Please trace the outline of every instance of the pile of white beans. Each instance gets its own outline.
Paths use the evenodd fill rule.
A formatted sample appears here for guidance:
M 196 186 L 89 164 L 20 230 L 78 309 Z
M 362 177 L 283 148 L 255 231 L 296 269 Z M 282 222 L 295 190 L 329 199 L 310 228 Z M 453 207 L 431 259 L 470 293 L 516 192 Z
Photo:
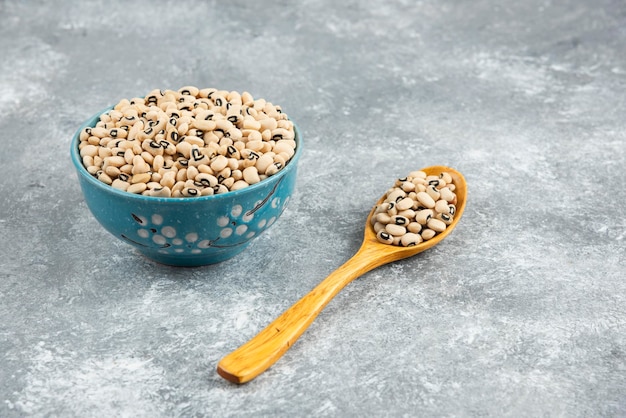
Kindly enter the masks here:
M 111 186 L 131 193 L 162 197 L 191 197 L 212 195 L 240 189 L 259 182 L 281 170 L 295 154 L 296 146 L 294 126 L 280 107 L 262 99 L 254 99 L 250 93 L 219 90 L 212 88 L 202 89 L 188 85 L 178 90 L 154 90 L 144 97 L 122 100 L 110 111 L 101 116 L 95 127 L 87 127 L 80 132 L 79 151 L 83 164 L 91 175 Z
M 378 241 L 382 243 L 403 246 L 412 246 L 433 238 L 437 234 L 442 232 L 452 223 L 456 210 L 457 197 L 454 192 L 455 188 L 451 175 L 445 171 L 437 175 L 428 175 L 422 171 L 413 171 L 405 178 L 398 179 L 385 195 L 383 202 L 375 207 L 371 220 Z

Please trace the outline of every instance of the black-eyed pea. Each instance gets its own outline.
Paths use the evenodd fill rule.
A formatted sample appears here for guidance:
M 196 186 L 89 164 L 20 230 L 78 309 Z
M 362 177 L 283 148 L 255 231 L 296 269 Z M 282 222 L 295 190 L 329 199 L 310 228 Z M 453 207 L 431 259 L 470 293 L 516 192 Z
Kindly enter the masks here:
M 445 201 L 449 202 L 453 201 L 456 195 L 450 190 L 449 185 L 448 187 L 444 187 L 439 190 L 441 199 L 445 200 Z
M 288 154 L 288 159 L 292 158 L 295 153 L 295 149 L 291 141 L 287 140 L 280 140 L 282 141 L 277 141 L 273 148 L 273 152 L 277 154 L 284 152 Z
M 190 153 L 189 163 L 189 167 L 196 167 L 200 165 L 204 165 L 209 164 L 210 160 L 208 156 L 202 152 L 202 150 L 194 145 L 191 150 Z
M 224 136 L 231 139 L 233 142 L 236 141 L 241 140 L 243 137 L 241 130 L 236 127 L 233 127 L 224 133 Z
M 400 199 L 396 204 L 396 207 L 398 211 L 402 211 L 407 210 L 412 208 L 414 204 L 414 202 L 411 198 L 407 197 Z
M 267 118 L 259 120 L 261 127 L 259 130 L 262 132 L 266 130 L 269 130 L 271 135 L 271 131 L 276 130 L 278 126 L 276 120 L 270 117 L 267 117 Z
M 185 135 L 189 129 L 189 124 L 186 122 L 180 122 L 177 127 L 177 131 L 179 138 Z
M 150 169 L 150 165 L 149 164 L 145 162 L 141 155 L 134 155 L 134 156 L 131 162 L 133 166 L 132 173 L 135 174 L 147 173 Z
M 198 170 L 195 166 L 191 165 L 187 168 L 186 172 L 186 176 L 188 180 L 195 180 L 196 176 L 200 175 Z
M 230 190 L 234 183 L 235 183 L 235 179 L 232 177 L 228 177 L 221 182 L 221 184 L 228 188 Z
M 409 232 L 405 234 L 400 238 L 400 244 L 405 247 L 415 246 L 416 245 L 422 242 L 423 242 L 423 240 L 422 236 L 416 233 L 410 232 Z
M 124 155 L 125 162 L 128 164 L 132 164 L 135 156 L 135 154 L 131 148 L 125 150 Z
M 122 111 L 122 109 L 127 108 L 129 105 L 130 107 L 130 101 L 127 99 L 122 99 L 114 106 L 113 110 L 118 111 Z
M 449 213 L 449 208 L 447 200 L 441 199 L 437 201 L 435 205 L 435 211 L 438 213 Z
M 96 137 L 101 138 L 109 137 L 109 130 L 103 127 L 96 127 L 98 126 L 91 128 L 91 135 Z
M 431 185 L 429 185 L 426 190 L 426 192 L 433 200 L 435 203 L 440 197 L 440 193 L 436 187 L 437 186 Z
M 141 120 L 137 120 L 137 122 L 133 124 L 129 131 L 128 130 L 127 139 L 131 140 L 138 139 L 139 132 L 143 132 L 144 128 L 144 122 Z
M 428 193 L 424 192 L 418 192 L 416 196 L 419 203 L 425 207 L 431 209 L 429 208 L 434 208 L 436 202 L 435 201 Z
M 258 171 L 256 167 L 255 166 L 251 166 L 246 168 L 242 171 L 243 179 L 245 181 L 250 185 L 258 183 L 260 180 Z
M 206 120 L 202 118 L 200 119 L 194 119 L 192 123 L 192 126 L 197 129 L 207 132 L 213 131 L 216 127 L 216 122 L 212 120 Z
M 250 139 L 246 144 L 246 148 L 253 151 L 260 151 L 263 147 L 263 141 L 261 140 L 254 140 L 250 141 Z
M 82 162 L 85 167 L 93 166 L 94 164 L 94 157 L 90 156 L 85 156 L 81 158 Z
M 206 145 L 208 145 L 212 143 L 216 143 L 219 142 L 220 138 L 213 132 L 206 132 L 206 130 L 203 136 L 203 139 Z
M 118 168 L 126 164 L 126 162 L 123 157 L 113 155 L 106 157 L 102 160 L 104 161 L 103 167 L 113 166 Z
M 185 186 L 185 181 L 176 181 L 176 182 L 171 188 L 172 193 L 174 193 L 176 191 L 182 191 L 182 190 Z
M 201 192 L 195 187 L 184 187 L 181 192 L 182 196 L 187 197 L 196 197 L 201 195 Z
M 103 165 L 103 158 L 98 155 L 97 155 L 93 157 L 94 165 L 100 167 L 104 166 Z
M 214 189 L 210 187 L 206 187 L 201 189 L 201 196 L 209 196 L 214 194 Z
M 177 172 L 175 171 L 169 171 L 161 175 L 162 176 L 160 182 L 159 182 L 161 186 L 171 188 L 175 185 L 176 181 L 176 176 Z
M 289 160 L 287 155 L 284 153 L 278 153 L 274 155 L 274 163 L 276 164 L 280 164 L 281 166 L 281 168 L 285 166 L 288 160 Z
M 111 186 L 117 189 L 126 191 L 130 185 L 128 182 L 118 179 L 116 179 L 112 181 Z
M 157 172 L 153 172 L 152 174 L 151 172 L 151 181 L 154 182 L 160 183 L 161 179 L 162 181 L 162 176 L 161 174 Z
M 291 131 L 293 131 L 293 124 L 291 121 L 287 120 L 278 120 L 277 122 L 277 126 L 278 128 L 282 128 Z
M 168 187 L 156 187 L 158 188 L 151 189 L 150 196 L 157 197 L 171 197 L 172 195 L 172 190 Z
M 165 165 L 165 160 L 163 156 L 164 155 L 158 155 L 154 157 L 152 164 L 152 170 L 156 172 L 160 172 L 160 171 Z
M 198 147 L 202 147 L 206 144 L 205 143 L 203 139 L 196 136 L 187 135 L 186 137 L 185 135 L 183 142 L 185 142 Z
M 243 180 L 241 179 L 237 180 L 236 180 L 230 188 L 231 191 L 238 190 L 240 190 L 249 186 L 249 184 Z
M 133 168 L 132 164 L 124 164 L 119 168 L 121 173 L 126 173 L 124 174 L 132 175 L 132 168 Z
M 392 202 L 396 203 L 402 200 L 406 197 L 407 193 L 400 189 L 393 189 L 392 191 L 388 193 L 385 200 L 388 202 Z
M 233 144 L 234 145 L 228 145 L 226 148 L 225 156 L 226 156 L 233 159 L 238 160 L 242 157 L 241 156 L 239 149 Z
M 452 216 L 454 216 L 456 213 L 456 206 L 453 204 L 449 204 L 448 207 L 449 207 L 449 211 L 448 213 Z
M 111 165 L 104 167 L 104 171 L 109 177 L 113 178 L 117 178 L 119 176 L 121 172 L 119 168 L 114 166 L 109 166 Z
M 109 176 L 102 170 L 100 170 L 96 173 L 97 179 L 109 185 L 111 185 L 113 181 L 110 176 Z
M 236 91 L 230 91 L 227 95 L 226 97 L 229 103 L 234 103 L 241 104 L 243 99 L 240 93 Z
M 376 221 L 380 223 L 385 225 L 390 223 L 392 222 L 392 218 L 388 213 L 384 212 L 379 212 L 375 217 Z
M 87 167 L 87 171 L 92 175 L 95 176 L 98 171 L 102 169 L 101 168 L 97 166 L 93 165 Z
M 416 222 L 410 222 L 407 227 L 407 231 L 411 232 L 412 233 L 420 233 L 422 229 L 422 225 L 420 223 Z
M 243 105 L 248 106 L 253 105 L 254 101 L 252 94 L 246 91 L 245 91 L 241 93 L 241 101 Z
M 219 184 L 213 188 L 214 192 L 214 194 L 219 194 L 226 193 L 230 190 L 227 187 L 222 184 Z
M 217 89 L 213 88 L 203 88 L 205 89 L 200 89 L 197 95 L 197 97 L 206 98 L 211 98 L 212 95 L 216 92 L 217 92 Z
M 381 229 L 376 235 L 377 240 L 382 243 L 385 244 L 392 244 L 394 239 L 393 235 L 389 233 L 384 229 Z
M 416 212 L 415 218 L 416 222 L 417 222 L 422 225 L 426 225 L 427 223 L 433 216 L 434 215 L 433 210 L 429 209 L 424 209 Z
M 177 153 L 181 154 L 184 158 L 189 159 L 191 154 L 191 150 L 193 146 L 191 143 L 185 141 L 181 141 L 176 145 L 176 149 Z
M 162 155 L 164 154 L 164 150 L 160 143 L 154 140 L 150 139 L 147 139 L 142 141 L 142 149 L 147 152 L 150 153 L 153 157 L 157 155 Z
M 265 131 L 264 129 L 261 133 L 262 140 L 267 141 L 271 140 L 272 139 L 271 130 L 267 129 Z
M 234 181 L 243 180 L 243 171 L 238 169 L 235 169 L 231 171 L 231 177 L 236 180 Z
M 103 147 L 99 147 L 98 150 L 98 156 L 103 159 L 108 157 L 112 156 L 112 152 L 110 148 Z
M 175 177 L 177 182 L 183 181 L 183 182 L 187 180 L 187 174 L 186 176 L 187 168 L 180 168 L 176 173 Z
M 226 168 L 228 164 L 228 158 L 223 155 L 217 155 L 210 163 L 209 165 L 214 172 L 219 172 Z
M 205 164 L 201 164 L 197 166 L 197 167 L 200 173 L 203 173 L 213 175 L 215 174 L 213 170 L 211 169 L 209 165 Z
M 397 216 L 402 216 L 410 220 L 410 219 L 414 219 L 415 217 L 416 212 L 412 209 L 405 209 L 407 210 L 399 211 L 397 214 Z
M 185 86 L 178 89 L 178 93 L 182 95 L 193 96 L 194 98 L 198 96 L 200 91 L 197 87 L 193 86 Z
M 398 212 L 395 201 L 388 201 L 390 202 L 385 202 L 387 208 L 386 211 L 389 216 L 394 216 L 398 214 Z
M 198 173 L 194 179 L 194 181 L 203 185 L 203 187 L 208 187 L 212 188 L 218 184 L 218 181 L 216 177 L 210 174 L 204 173 Z
M 405 227 L 410 223 L 408 218 L 399 215 L 395 215 L 391 217 L 391 222 L 389 223 L 393 223 L 393 224 Z
M 245 129 L 259 131 L 261 128 L 261 123 L 256 120 L 253 116 L 248 115 L 243 118 L 242 128 Z
M 217 178 L 219 183 L 221 183 L 226 179 L 231 177 L 232 170 L 228 167 L 225 167 L 224 169 L 217 173 L 216 178 Z
M 413 192 L 416 188 L 415 184 L 409 181 L 404 181 L 401 186 L 402 190 L 408 193 L 411 192 Z
M 147 164 L 151 165 L 153 164 L 154 156 L 154 155 L 146 151 L 142 151 L 140 155 L 144 160 Z
M 89 127 L 86 127 L 80 132 L 79 137 L 80 141 L 86 141 L 91 135 L 92 137 L 91 130 L 93 128 Z
M 93 157 L 97 155 L 98 155 L 98 148 L 97 146 L 86 143 L 86 145 L 81 148 L 80 149 L 80 156 L 83 157 L 88 156 Z
M 159 143 L 163 149 L 163 154 L 169 155 L 173 155 L 176 154 L 176 145 L 175 145 L 171 142 L 167 140 L 160 140 Z
M 406 227 L 401 225 L 398 225 L 394 223 L 390 223 L 385 225 L 385 230 L 390 234 L 394 236 L 401 236 L 405 234 L 406 232 Z
M 259 157 L 256 162 L 255 167 L 256 167 L 258 172 L 264 175 L 266 171 L 269 166 L 274 163 L 274 153 L 265 153 Z
M 146 184 L 150 182 L 152 178 L 152 174 L 147 172 L 145 173 L 136 174 L 132 175 L 130 182 L 132 184 L 140 183 L 144 183 Z
M 436 232 L 434 230 L 426 228 L 427 229 L 423 229 L 420 234 L 423 240 L 428 240 L 432 238 L 436 235 Z
M 445 213 L 440 213 L 435 217 L 445 223 L 446 225 L 450 225 L 453 221 L 453 217 L 449 214 Z
M 247 139 L 248 142 L 253 141 L 262 141 L 263 139 L 262 133 L 259 131 L 253 130 L 251 130 L 247 132 L 247 135 L 244 135 Z M 242 135 L 246 133 L 245 131 L 242 131 Z
M 455 184 L 453 183 L 449 184 L 448 185 L 448 189 L 449 187 L 450 191 L 454 192 L 456 188 Z
M 139 194 L 143 193 L 147 188 L 147 187 L 146 183 L 134 183 L 136 184 L 132 184 L 127 187 L 126 191 L 130 193 Z
M 275 174 L 282 169 L 283 165 L 279 162 L 275 162 L 268 167 L 267 168 L 265 172 L 265 175 L 270 176 Z
M 453 181 L 452 177 L 449 173 L 445 172 L 441 172 L 443 173 L 440 173 L 440 178 L 443 179 L 446 184 L 452 183 Z
M 429 228 L 436 232 L 444 232 L 447 226 L 442 220 L 436 218 L 432 218 L 428 220 L 427 224 L 428 228 Z
M 381 231 L 381 230 L 385 230 L 385 224 L 384 224 L 380 222 L 373 222 L 373 226 L 375 233 L 377 233 Z
M 94 136 L 90 136 L 87 140 L 86 142 L 89 144 L 97 146 L 100 146 L 101 138 L 96 137 Z

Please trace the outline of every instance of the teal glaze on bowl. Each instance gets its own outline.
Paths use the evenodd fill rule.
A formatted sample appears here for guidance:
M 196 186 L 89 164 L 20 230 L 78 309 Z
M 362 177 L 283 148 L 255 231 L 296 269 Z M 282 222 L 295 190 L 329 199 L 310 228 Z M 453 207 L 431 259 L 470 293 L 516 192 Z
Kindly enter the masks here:
M 113 188 L 90 175 L 83 164 L 78 149 L 80 132 L 86 127 L 94 127 L 102 114 L 108 112 L 110 107 L 88 119 L 74 135 L 71 144 L 71 158 L 77 172 L 80 185 L 87 205 L 95 218 L 107 231 L 131 245 L 151 259 L 164 264 L 180 266 L 196 266 L 218 263 L 229 259 L 240 253 L 261 233 L 275 223 L 285 209 L 295 188 L 298 161 L 302 152 L 302 142 L 299 130 L 295 127 L 296 152 L 284 168 L 274 175 L 246 188 L 217 195 L 188 198 L 166 198 L 137 195 Z

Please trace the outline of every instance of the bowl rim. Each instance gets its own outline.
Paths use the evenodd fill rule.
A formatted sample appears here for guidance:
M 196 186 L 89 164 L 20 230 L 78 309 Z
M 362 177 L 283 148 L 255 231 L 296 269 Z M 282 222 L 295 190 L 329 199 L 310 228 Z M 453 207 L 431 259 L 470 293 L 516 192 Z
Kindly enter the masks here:
M 296 169 L 297 163 L 302 153 L 302 137 L 298 127 L 294 122 L 294 127 L 296 146 L 295 153 L 285 166 L 285 167 L 275 174 L 264 179 L 257 183 L 241 189 L 213 195 L 193 197 L 158 197 L 132 193 L 117 189 L 97 179 L 89 173 L 83 163 L 79 151 L 78 146 L 80 142 L 80 133 L 87 127 L 96 123 L 100 116 L 112 110 L 115 106 L 109 106 L 93 115 L 83 122 L 72 138 L 70 154 L 72 162 L 80 176 L 92 185 L 104 191 L 123 198 L 145 202 L 156 203 L 179 203 L 183 202 L 188 203 L 197 203 L 235 198 L 254 191 L 259 188 L 265 187 L 268 183 L 277 182 L 291 171 Z

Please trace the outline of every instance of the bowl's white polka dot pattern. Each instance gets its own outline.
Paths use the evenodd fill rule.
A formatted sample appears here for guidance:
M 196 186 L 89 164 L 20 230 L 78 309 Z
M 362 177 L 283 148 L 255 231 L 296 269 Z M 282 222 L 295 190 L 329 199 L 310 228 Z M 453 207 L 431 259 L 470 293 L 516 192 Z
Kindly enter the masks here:
M 208 228 L 214 236 L 204 236 L 201 231 L 188 230 L 185 226 L 168 220 L 165 216 L 158 213 L 151 214 L 133 213 L 132 217 L 137 225 L 136 238 L 124 237 L 147 247 L 157 247 L 159 252 L 166 254 L 198 254 L 211 247 L 224 247 L 238 245 L 254 237 L 274 223 L 287 204 L 289 197 L 283 200 L 279 197 L 275 197 L 271 201 L 263 219 L 254 211 L 267 202 L 262 201 L 256 202 L 253 209 L 247 211 L 240 205 L 233 206 L 228 215 L 221 216 L 214 220 L 214 225 Z

